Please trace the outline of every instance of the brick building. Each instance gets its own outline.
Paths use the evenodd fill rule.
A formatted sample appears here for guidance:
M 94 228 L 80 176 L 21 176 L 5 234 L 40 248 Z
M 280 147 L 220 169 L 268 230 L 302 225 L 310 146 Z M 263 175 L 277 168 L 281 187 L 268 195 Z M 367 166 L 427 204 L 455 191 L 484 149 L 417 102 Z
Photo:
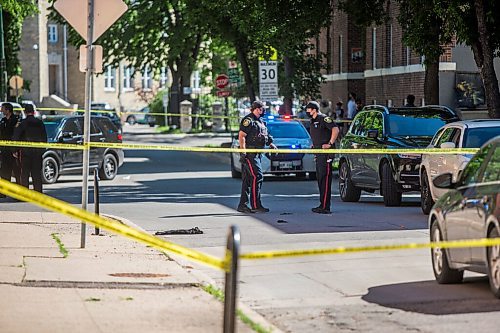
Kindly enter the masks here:
M 330 100 L 334 104 L 340 100 L 346 104 L 348 92 L 355 92 L 364 104 L 376 104 L 392 106 L 402 106 L 405 102 L 405 97 L 409 94 L 416 95 L 416 104 L 425 104 L 424 95 L 424 83 L 425 69 L 423 65 L 423 57 L 404 45 L 402 41 L 403 30 L 397 21 L 398 9 L 395 2 L 391 2 L 390 7 L 391 19 L 383 25 L 364 28 L 356 26 L 347 14 L 339 10 L 337 4 L 334 4 L 332 22 L 329 28 L 325 29 L 314 42 L 316 48 L 327 55 L 326 62 L 328 69 L 323 72 L 326 80 L 321 87 L 322 98 Z M 451 44 L 446 46 L 444 54 L 440 57 L 439 75 L 440 104 L 447 105 L 453 108 L 465 108 L 466 103 L 457 96 L 457 85 L 465 80 L 472 81 L 478 91 L 482 89 L 482 85 L 477 67 L 470 48 L 460 45 Z M 474 108 L 480 109 L 486 107 L 479 97 Z M 496 59 L 497 77 L 500 72 L 500 61 Z

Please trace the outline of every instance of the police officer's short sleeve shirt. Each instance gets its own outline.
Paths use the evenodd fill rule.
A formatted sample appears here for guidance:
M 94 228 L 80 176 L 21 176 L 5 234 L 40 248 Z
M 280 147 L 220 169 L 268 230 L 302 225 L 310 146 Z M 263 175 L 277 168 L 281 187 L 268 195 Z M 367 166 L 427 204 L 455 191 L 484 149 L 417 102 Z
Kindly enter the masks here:
M 319 112 L 316 119 L 311 119 L 310 133 L 315 147 L 319 147 L 323 144 L 329 143 L 329 142 L 333 128 L 337 127 L 337 126 L 333 119 L 330 117 Z

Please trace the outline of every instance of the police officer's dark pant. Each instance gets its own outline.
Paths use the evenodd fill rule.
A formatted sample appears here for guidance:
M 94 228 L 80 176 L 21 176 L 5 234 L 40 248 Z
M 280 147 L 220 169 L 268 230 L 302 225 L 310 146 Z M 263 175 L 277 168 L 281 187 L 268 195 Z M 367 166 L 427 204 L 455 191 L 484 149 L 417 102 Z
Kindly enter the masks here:
M 34 150 L 29 150 L 27 151 L 22 151 L 20 155 L 21 169 L 21 185 L 29 188 L 29 177 L 31 176 L 33 184 L 34 191 L 42 192 L 42 152 Z
M 331 200 L 331 190 L 332 176 L 331 155 L 325 154 L 316 154 L 316 172 L 319 189 L 320 195 L 320 205 L 319 207 L 326 210 L 330 210 Z
M 263 181 L 263 174 L 261 164 L 261 154 L 253 154 L 249 153 L 246 157 L 242 164 L 242 187 L 240 199 L 239 207 L 250 205 L 251 208 L 254 209 L 262 207 L 261 200 L 261 188 Z
M 6 149 L 2 152 L 1 157 L 0 177 L 5 180 L 11 181 L 11 179 L 12 173 L 16 165 L 14 156 L 13 156 L 11 151 Z

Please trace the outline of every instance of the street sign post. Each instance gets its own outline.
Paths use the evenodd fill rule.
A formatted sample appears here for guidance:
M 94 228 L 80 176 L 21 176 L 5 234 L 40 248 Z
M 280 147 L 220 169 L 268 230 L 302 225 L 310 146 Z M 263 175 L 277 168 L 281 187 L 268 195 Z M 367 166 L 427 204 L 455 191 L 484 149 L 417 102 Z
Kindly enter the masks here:
M 58 0 L 54 3 L 54 7 L 66 20 L 86 41 L 86 47 L 87 57 L 86 61 L 85 92 L 84 134 L 83 139 L 84 148 L 83 153 L 82 198 L 82 209 L 87 210 L 88 202 L 89 147 L 90 135 L 90 112 L 92 80 L 92 74 L 94 67 L 93 42 L 105 32 L 127 9 L 126 4 L 121 0 Z M 85 248 L 86 228 L 86 224 L 82 221 L 81 230 L 81 248 Z

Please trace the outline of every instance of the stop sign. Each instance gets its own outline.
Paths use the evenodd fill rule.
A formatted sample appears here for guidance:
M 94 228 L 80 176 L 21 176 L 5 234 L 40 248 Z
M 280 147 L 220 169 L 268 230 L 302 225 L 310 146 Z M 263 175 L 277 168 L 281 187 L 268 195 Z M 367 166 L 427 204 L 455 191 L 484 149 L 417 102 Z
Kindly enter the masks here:
M 226 87 L 229 83 L 229 77 L 225 74 L 221 74 L 216 77 L 216 86 L 218 89 L 222 89 Z

